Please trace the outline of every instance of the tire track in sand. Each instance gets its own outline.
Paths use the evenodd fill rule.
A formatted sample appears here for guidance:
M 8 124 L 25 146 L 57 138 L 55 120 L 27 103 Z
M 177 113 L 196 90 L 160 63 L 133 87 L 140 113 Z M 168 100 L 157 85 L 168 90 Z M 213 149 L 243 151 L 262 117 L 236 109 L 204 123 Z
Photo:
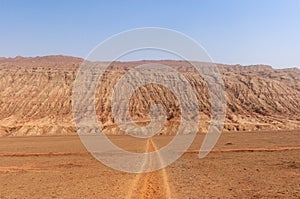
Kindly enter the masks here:
M 131 187 L 132 187 L 128 194 L 126 198 L 129 199 L 136 199 L 134 198 L 143 199 L 153 199 L 157 198 L 161 199 L 166 198 L 172 198 L 167 174 L 165 168 L 162 169 L 157 171 L 147 173 L 143 173 L 137 174 L 137 175 L 133 182 Z M 157 150 L 157 148 L 151 139 L 150 138 L 147 142 L 146 148 L 146 152 L 152 152 Z M 151 158 L 146 158 L 145 162 L 144 162 L 142 170 L 148 165 L 151 165 L 153 161 L 152 162 Z M 161 156 L 159 156 L 159 160 L 162 164 L 163 162 Z

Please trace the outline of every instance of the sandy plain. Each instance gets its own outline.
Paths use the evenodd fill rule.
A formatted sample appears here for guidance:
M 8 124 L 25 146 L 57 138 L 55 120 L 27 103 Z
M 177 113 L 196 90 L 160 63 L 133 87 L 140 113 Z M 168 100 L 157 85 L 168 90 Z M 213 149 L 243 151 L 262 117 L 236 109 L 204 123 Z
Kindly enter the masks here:
M 47 136 L 25 137 L 0 137 L 0 198 L 299 198 L 300 194 L 300 131 L 266 131 L 264 132 L 251 132 L 223 133 L 213 151 L 203 159 L 198 159 L 198 153 L 204 134 L 199 134 L 187 152 L 179 159 L 165 168 L 154 172 L 143 174 L 134 174 L 117 171 L 104 165 L 92 157 L 82 144 L 78 136 Z M 111 141 L 126 150 L 138 152 L 153 151 L 165 145 L 171 140 L 173 136 L 161 136 L 155 137 L 150 140 L 135 139 L 125 136 L 110 136 Z

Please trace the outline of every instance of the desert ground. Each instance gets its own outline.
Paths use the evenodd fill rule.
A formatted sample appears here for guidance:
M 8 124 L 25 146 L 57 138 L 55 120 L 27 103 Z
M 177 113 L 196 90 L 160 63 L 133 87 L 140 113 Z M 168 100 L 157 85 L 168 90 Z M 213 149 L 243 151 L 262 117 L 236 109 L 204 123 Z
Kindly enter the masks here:
M 0 198 L 300 198 L 300 131 L 262 131 L 256 132 L 223 133 L 213 151 L 203 159 L 198 159 L 198 150 L 205 134 L 199 134 L 189 149 L 181 158 L 165 168 L 154 172 L 139 174 L 134 174 L 117 171 L 104 165 L 92 157 L 87 151 L 81 142 L 78 136 L 74 135 L 17 137 L 0 137 L 0 154 L 1 158 L 0 165 Z M 123 136 L 110 136 L 111 141 L 126 150 L 138 152 L 153 151 L 165 145 L 171 140 L 173 136 L 155 136 L 151 140 L 134 138 Z

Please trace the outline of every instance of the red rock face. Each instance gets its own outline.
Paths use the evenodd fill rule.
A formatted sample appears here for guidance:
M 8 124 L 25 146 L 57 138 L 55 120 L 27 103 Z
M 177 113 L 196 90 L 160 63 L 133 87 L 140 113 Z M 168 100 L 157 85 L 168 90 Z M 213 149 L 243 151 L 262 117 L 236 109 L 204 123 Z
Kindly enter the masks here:
M 83 60 L 79 58 L 60 56 L 46 56 L 48 57 L 25 58 L 20 57 L 14 58 L 0 58 L 0 136 L 55 134 L 67 134 L 76 133 L 72 115 L 72 95 L 73 83 L 76 77 L 76 71 Z M 225 131 L 235 131 L 300 129 L 300 69 L 286 69 L 276 70 L 264 65 L 248 66 L 238 66 L 218 65 L 223 77 L 226 89 L 227 109 L 227 115 L 225 125 Z M 154 84 L 150 84 L 137 90 L 130 100 L 130 113 L 133 119 L 141 125 L 149 124 L 149 108 L 151 104 L 160 103 L 165 108 L 167 115 L 167 122 L 161 134 L 173 134 L 178 126 L 180 115 L 180 108 L 178 100 L 167 88 Z M 100 80 L 96 95 L 96 109 L 99 123 L 107 134 L 123 134 L 114 122 L 111 111 L 111 97 L 114 86 L 125 72 L 138 65 L 150 62 L 144 61 L 137 62 L 114 62 Z M 204 81 L 187 62 L 179 61 L 155 61 L 170 66 L 179 71 L 190 83 L 197 97 L 200 110 L 201 121 L 199 126 L 201 132 L 205 132 L 209 123 L 210 109 L 210 103 L 208 90 Z

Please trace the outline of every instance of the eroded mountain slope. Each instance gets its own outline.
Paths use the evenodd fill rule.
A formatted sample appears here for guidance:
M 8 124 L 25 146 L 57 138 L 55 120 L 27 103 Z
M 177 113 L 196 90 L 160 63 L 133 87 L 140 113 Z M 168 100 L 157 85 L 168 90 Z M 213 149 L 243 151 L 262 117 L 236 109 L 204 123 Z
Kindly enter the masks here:
M 60 56 L 46 56 L 48 57 L 25 58 L 20 57 L 14 58 L 0 58 L 0 136 L 12 136 L 56 134 L 68 134 L 75 133 L 72 112 L 72 96 L 73 83 L 76 77 L 76 72 L 83 60 L 79 58 Z M 236 66 L 218 65 L 223 77 L 226 89 L 227 111 L 225 130 L 231 131 L 285 129 L 300 129 L 300 69 L 288 69 L 276 70 L 264 65 L 250 66 Z M 130 102 L 130 109 L 132 117 L 141 125 L 149 123 L 149 104 L 160 103 L 167 110 L 167 122 L 162 134 L 171 134 L 175 132 L 179 123 L 180 109 L 177 98 L 165 88 L 154 84 L 150 84 L 136 91 Z M 115 124 L 111 111 L 111 96 L 114 86 L 127 71 L 136 66 L 147 62 L 115 62 L 106 72 L 100 81 L 96 96 L 97 100 L 96 108 L 99 124 L 110 134 L 118 134 L 122 133 Z M 170 66 L 179 71 L 188 80 L 196 94 L 201 114 L 200 131 L 204 132 L 209 124 L 210 106 L 209 94 L 204 81 L 188 63 L 181 61 L 155 61 Z

